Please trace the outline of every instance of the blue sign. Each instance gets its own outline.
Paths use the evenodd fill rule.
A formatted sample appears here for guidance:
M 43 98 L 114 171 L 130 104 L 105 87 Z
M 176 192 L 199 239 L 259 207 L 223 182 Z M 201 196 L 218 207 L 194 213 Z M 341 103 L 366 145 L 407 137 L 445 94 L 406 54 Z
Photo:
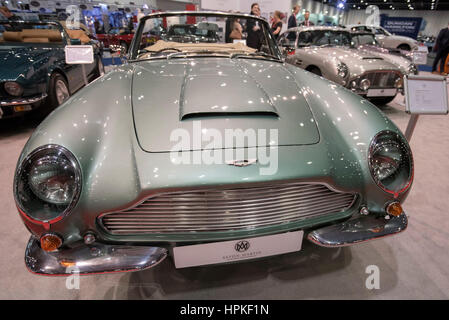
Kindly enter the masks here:
M 385 15 L 381 15 L 381 26 L 393 34 L 410 37 L 416 39 L 420 30 L 421 24 L 424 18 L 414 17 L 390 17 Z

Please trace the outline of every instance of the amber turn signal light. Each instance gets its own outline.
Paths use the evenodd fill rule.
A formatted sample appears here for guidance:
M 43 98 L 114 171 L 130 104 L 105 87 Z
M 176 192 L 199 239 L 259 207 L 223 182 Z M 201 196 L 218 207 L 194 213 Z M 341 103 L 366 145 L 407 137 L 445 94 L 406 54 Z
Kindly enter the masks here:
M 76 266 L 76 262 L 65 260 L 61 261 L 60 260 L 60 265 L 63 267 L 67 268 L 71 267 Z
M 386 208 L 386 212 L 391 215 L 396 217 L 400 216 L 403 212 L 403 210 L 399 202 L 392 202 L 394 203 L 390 203 Z
M 44 234 L 40 239 L 41 248 L 45 251 L 48 252 L 56 251 L 62 244 L 62 239 L 58 236 L 54 234 Z

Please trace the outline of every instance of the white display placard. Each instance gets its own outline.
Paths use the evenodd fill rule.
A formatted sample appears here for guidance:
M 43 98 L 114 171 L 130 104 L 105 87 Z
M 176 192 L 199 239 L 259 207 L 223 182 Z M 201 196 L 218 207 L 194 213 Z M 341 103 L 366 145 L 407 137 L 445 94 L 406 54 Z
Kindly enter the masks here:
M 92 64 L 94 61 L 93 47 L 90 45 L 67 45 L 65 48 L 65 53 L 66 63 L 69 64 Z
M 259 237 L 239 240 L 235 240 L 177 247 L 173 247 L 174 259 L 176 268 L 181 268 L 204 265 L 232 262 L 237 261 L 264 257 L 292 252 L 300 251 L 302 243 L 304 230 L 273 235 Z
M 423 76 L 411 75 L 405 78 L 406 113 L 415 114 L 448 114 L 448 99 L 446 78 L 441 76 Z
M 427 60 L 428 52 L 427 47 L 424 47 L 425 50 L 417 50 L 412 52 L 412 59 L 414 64 L 419 65 L 425 65 L 427 64 Z

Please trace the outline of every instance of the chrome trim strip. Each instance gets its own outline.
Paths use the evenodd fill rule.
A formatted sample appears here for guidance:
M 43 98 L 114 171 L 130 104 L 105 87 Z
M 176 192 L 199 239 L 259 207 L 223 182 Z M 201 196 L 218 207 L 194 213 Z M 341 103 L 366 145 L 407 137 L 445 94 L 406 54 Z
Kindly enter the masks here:
M 55 252 L 46 252 L 40 248 L 38 239 L 32 235 L 27 245 L 25 255 L 25 264 L 29 271 L 35 274 L 42 275 L 55 275 L 66 276 L 74 273 L 81 274 L 90 274 L 139 271 L 155 266 L 164 260 L 168 256 L 168 252 L 165 248 L 155 247 L 115 245 L 110 245 L 99 243 L 95 243 L 88 245 L 81 243 L 76 247 L 73 248 L 61 249 Z
M 19 98 L 11 100 L 0 101 L 0 106 L 13 106 L 24 105 L 33 104 L 42 100 L 46 98 L 47 96 L 47 94 L 45 93 L 41 94 L 41 95 L 29 98 Z
M 408 227 L 408 220 L 406 214 L 402 213 L 400 216 L 391 218 L 387 220 L 383 217 L 377 218 L 373 216 L 362 216 L 356 219 L 349 220 L 342 223 L 318 229 L 308 234 L 307 239 L 320 246 L 327 247 L 341 247 L 363 242 L 377 239 L 403 232 Z
M 100 214 L 98 218 L 99 225 L 111 234 L 125 234 L 189 232 L 235 230 L 242 230 L 288 223 L 345 211 L 352 207 L 357 198 L 356 194 L 336 191 L 322 183 L 281 182 L 268 185 L 263 184 L 247 187 L 228 186 L 219 189 L 193 190 L 160 193 L 151 196 L 133 207 L 124 210 Z

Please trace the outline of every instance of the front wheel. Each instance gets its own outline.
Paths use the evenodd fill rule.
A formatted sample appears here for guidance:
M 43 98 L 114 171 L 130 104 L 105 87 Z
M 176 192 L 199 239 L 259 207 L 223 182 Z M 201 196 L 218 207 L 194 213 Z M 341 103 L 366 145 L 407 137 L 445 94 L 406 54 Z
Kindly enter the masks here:
M 49 83 L 49 87 L 47 99 L 43 101 L 41 106 L 37 109 L 38 113 L 37 116 L 40 118 L 44 118 L 51 112 L 64 102 L 70 97 L 70 93 L 69 88 L 67 82 L 63 76 L 58 73 L 54 73 L 51 77 Z
M 394 97 L 387 97 L 375 98 L 371 98 L 368 100 L 377 106 L 381 106 L 386 105 L 394 100 L 396 96 L 392 96 Z

